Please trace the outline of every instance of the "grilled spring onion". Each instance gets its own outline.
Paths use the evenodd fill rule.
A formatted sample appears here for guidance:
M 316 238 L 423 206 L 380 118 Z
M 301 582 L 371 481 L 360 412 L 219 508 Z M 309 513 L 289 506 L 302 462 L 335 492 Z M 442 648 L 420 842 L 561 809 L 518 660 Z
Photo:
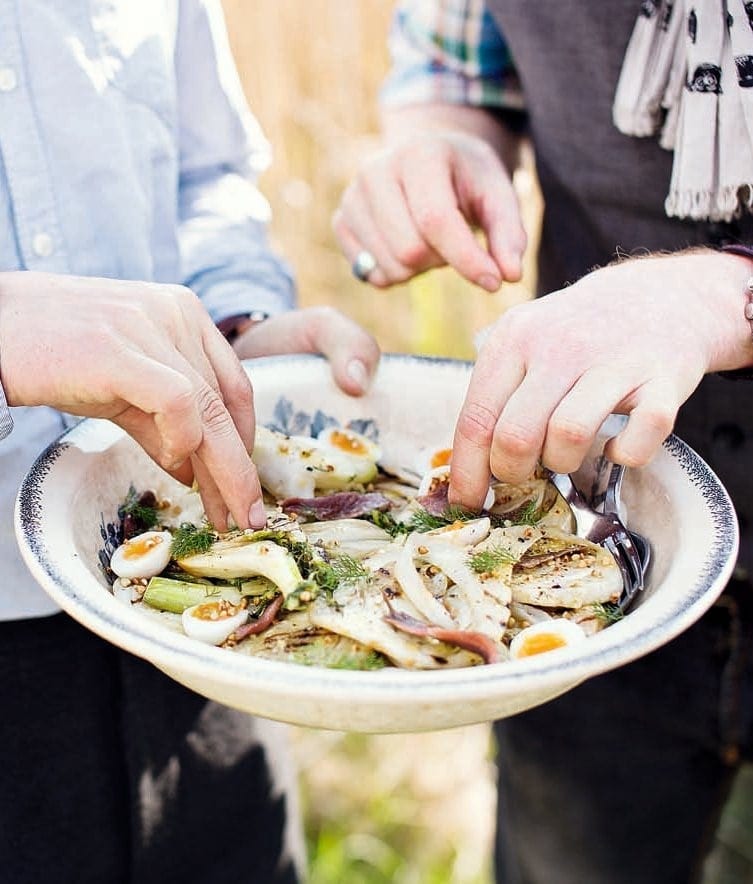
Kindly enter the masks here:
M 143 595 L 143 602 L 159 610 L 182 614 L 186 608 L 209 601 L 225 600 L 237 605 L 241 599 L 241 593 L 237 588 L 228 585 L 202 584 L 171 579 L 158 576 L 151 578 Z

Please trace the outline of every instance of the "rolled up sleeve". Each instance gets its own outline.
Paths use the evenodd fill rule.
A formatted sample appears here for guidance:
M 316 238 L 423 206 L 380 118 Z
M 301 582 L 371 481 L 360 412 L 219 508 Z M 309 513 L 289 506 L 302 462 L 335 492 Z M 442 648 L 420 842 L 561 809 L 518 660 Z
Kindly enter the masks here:
M 220 3 L 213 0 L 187 0 L 181 3 L 175 57 L 178 93 L 180 154 L 179 208 L 180 214 L 179 234 L 184 282 L 200 296 L 215 323 L 229 316 L 260 310 L 272 315 L 294 306 L 295 290 L 291 269 L 271 248 L 268 239 L 269 206 L 257 187 L 257 177 L 270 161 L 270 149 L 258 123 L 249 111 L 232 57 Z

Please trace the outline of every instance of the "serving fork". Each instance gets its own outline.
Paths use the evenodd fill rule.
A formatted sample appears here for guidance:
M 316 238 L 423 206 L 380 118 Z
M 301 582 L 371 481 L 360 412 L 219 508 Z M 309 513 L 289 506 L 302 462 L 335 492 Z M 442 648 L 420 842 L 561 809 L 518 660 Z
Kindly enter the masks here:
M 617 604 L 623 612 L 643 588 L 650 555 L 650 548 L 647 539 L 627 529 L 619 516 L 619 500 L 625 467 L 615 463 L 611 467 L 603 505 L 603 512 L 599 512 L 590 505 L 575 485 L 570 474 L 550 473 L 549 478 L 570 507 L 576 522 L 576 531 L 578 535 L 607 549 L 615 559 L 623 579 L 623 591 Z

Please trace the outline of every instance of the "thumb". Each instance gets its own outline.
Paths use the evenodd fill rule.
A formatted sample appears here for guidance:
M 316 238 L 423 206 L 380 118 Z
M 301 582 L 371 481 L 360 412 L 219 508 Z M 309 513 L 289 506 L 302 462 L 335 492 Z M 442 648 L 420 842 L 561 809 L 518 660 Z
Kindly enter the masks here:
M 324 355 L 330 363 L 333 376 L 338 386 L 350 395 L 361 395 L 368 390 L 379 362 L 380 351 L 375 339 L 355 322 L 334 308 L 328 307 L 314 307 L 274 316 L 248 330 L 234 345 L 239 358 L 252 358 L 260 356 L 294 353 L 312 353 Z

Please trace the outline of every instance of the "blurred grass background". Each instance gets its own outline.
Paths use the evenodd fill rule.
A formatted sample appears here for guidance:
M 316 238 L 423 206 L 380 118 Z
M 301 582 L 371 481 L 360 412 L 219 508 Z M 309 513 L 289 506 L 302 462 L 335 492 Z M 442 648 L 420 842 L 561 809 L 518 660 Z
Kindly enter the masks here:
M 381 293 L 355 281 L 331 233 L 331 218 L 343 191 L 363 159 L 378 146 L 377 94 L 388 65 L 386 42 L 392 3 L 386 0 L 223 0 L 234 52 L 249 101 L 273 147 L 274 162 L 260 183 L 273 208 L 273 241 L 292 263 L 298 279 L 301 305 L 332 304 L 371 330 L 384 350 L 472 358 L 474 333 L 500 315 L 508 306 L 530 297 L 541 204 L 531 171 L 525 171 L 516 178 L 530 244 L 522 282 L 491 296 L 462 281 L 450 270 L 433 271 L 410 284 Z M 489 884 L 495 803 L 493 753 L 489 727 L 481 725 L 451 731 L 414 735 L 370 736 L 292 729 L 300 766 L 310 860 L 309 884 Z M 753 884 L 753 768 L 744 769 L 721 824 L 715 848 L 707 863 L 703 884 Z

